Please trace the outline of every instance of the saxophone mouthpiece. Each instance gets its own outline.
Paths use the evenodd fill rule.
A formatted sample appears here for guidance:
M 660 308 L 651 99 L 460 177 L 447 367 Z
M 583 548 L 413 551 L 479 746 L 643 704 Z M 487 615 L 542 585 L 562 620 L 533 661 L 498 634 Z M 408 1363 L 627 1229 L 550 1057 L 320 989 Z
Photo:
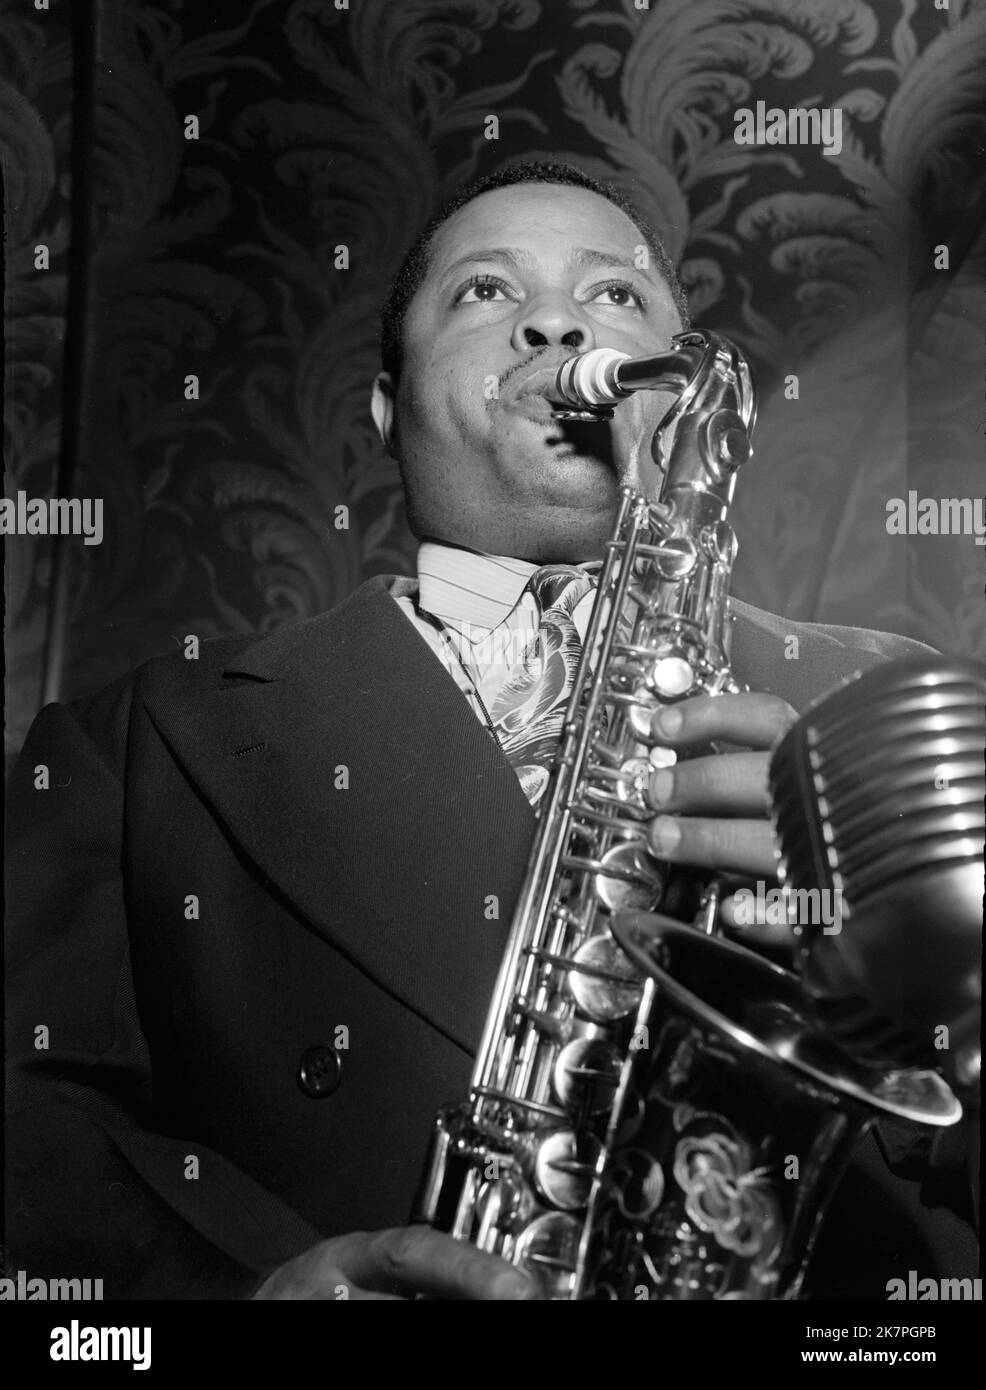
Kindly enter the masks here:
M 600 348 L 570 357 L 559 369 L 555 381 L 555 394 L 565 404 L 553 413 L 555 419 L 594 422 L 611 419 L 613 415 L 613 407 L 629 394 L 619 386 L 616 376 L 617 367 L 628 359 L 629 355 L 612 349 Z

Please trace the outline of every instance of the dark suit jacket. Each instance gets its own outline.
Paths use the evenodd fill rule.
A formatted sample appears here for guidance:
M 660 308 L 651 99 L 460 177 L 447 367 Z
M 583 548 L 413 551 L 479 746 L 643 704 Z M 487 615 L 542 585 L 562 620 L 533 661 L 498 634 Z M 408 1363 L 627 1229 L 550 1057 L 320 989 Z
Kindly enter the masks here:
M 106 1297 L 246 1297 L 266 1272 L 327 1234 L 405 1223 L 437 1107 L 462 1098 L 535 823 L 515 775 L 450 678 L 376 578 L 330 613 L 261 639 L 240 637 L 204 644 L 199 660 L 163 657 L 84 702 L 48 706 L 37 718 L 12 781 L 9 820 L 8 1261 L 29 1274 L 104 1278 Z M 800 706 L 854 669 L 913 648 L 913 643 L 846 630 L 801 627 L 738 605 L 733 662 L 739 676 Z M 962 1225 L 946 1212 L 922 1227 L 915 1185 L 892 1179 L 873 1151 L 856 1174 L 869 1225 L 887 1225 L 892 1250 L 869 1292 L 881 1298 L 888 1277 L 953 1268 Z M 299 1085 L 299 1067 L 312 1044 L 334 1043 L 339 1026 L 349 1029 L 339 1086 L 316 1100 Z M 483 910 L 490 893 L 500 898 L 498 922 Z M 40 764 L 51 770 L 48 791 L 34 785 Z M 884 1214 L 872 1210 L 873 1183 L 880 1181 Z

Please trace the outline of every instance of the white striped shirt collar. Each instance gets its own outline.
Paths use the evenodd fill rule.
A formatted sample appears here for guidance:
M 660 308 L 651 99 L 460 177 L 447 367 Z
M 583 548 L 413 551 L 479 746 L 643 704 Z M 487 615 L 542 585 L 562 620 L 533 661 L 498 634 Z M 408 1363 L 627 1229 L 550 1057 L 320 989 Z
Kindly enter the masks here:
M 418 606 L 443 622 L 458 626 L 468 624 L 471 632 L 492 631 L 508 618 L 517 605 L 531 576 L 541 566 L 516 558 L 492 555 L 466 550 L 443 543 L 424 541 L 420 546 L 417 559 L 419 585 Z M 596 562 L 578 566 L 591 573 L 600 568 Z

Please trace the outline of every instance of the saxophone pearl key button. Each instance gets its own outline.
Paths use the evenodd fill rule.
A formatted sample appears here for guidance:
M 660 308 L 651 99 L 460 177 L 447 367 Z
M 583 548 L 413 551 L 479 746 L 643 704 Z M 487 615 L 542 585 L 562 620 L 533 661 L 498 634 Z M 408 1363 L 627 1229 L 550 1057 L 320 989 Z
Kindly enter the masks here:
M 690 663 L 682 658 L 674 656 L 660 658 L 654 665 L 651 678 L 651 683 L 657 694 L 665 698 L 670 698 L 687 694 L 694 686 L 694 673 Z

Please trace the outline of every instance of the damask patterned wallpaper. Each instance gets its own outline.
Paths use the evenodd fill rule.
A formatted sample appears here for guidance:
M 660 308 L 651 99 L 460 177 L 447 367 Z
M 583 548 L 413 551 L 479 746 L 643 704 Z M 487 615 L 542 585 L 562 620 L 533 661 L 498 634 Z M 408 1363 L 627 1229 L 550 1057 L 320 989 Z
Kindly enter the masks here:
M 788 616 L 904 630 L 948 651 L 984 653 L 983 550 L 972 536 L 888 535 L 888 498 L 982 497 L 986 4 L 976 0 L 700 0 L 154 0 L 76 0 L 43 2 L 0 0 L 0 121 L 6 189 L 6 491 L 103 498 L 103 543 L 68 542 L 62 556 L 63 607 L 53 609 L 50 543 L 18 536 L 7 543 L 8 740 L 16 747 L 41 699 L 43 669 L 64 697 L 89 691 L 191 634 L 269 629 L 329 607 L 370 575 L 413 567 L 394 465 L 384 456 L 369 423 L 368 388 L 378 365 L 377 313 L 403 249 L 434 203 L 455 185 L 522 154 L 561 156 L 624 186 L 663 234 L 689 288 L 695 321 L 736 339 L 754 362 L 761 395 L 756 457 L 739 490 L 737 594 Z M 841 148 L 736 143 L 735 111 L 775 106 L 841 109 Z M 351 511 L 348 531 L 333 525 L 340 503 Z

